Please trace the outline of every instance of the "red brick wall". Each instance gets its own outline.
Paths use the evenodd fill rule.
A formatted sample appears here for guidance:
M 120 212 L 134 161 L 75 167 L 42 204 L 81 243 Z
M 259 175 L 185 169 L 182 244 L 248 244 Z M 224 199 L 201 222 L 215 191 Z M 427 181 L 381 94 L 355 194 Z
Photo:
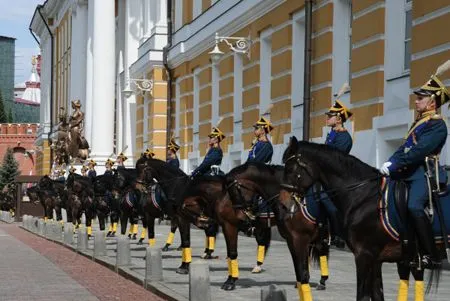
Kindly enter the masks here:
M 14 157 L 19 163 L 19 168 L 22 175 L 35 175 L 36 173 L 35 167 L 36 161 L 36 156 L 34 143 L 37 135 L 38 124 L 0 124 L 0 165 L 8 148 L 12 148 L 14 151 Z

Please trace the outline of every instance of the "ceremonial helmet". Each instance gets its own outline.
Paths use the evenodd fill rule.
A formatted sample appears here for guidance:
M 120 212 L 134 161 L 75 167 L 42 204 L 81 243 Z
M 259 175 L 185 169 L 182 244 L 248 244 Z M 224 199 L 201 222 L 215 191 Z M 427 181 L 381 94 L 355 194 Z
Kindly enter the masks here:
M 168 145 L 168 148 L 174 152 L 175 154 L 180 148 L 180 146 L 176 143 L 174 138 L 171 138 L 171 139 Z
M 225 140 L 225 135 L 223 133 L 218 127 L 213 127 L 213 128 L 211 132 L 208 136 L 210 138 L 217 138 L 220 143 L 224 138 Z
M 260 127 L 264 129 L 266 133 L 270 133 L 274 128 L 269 120 L 268 121 L 265 117 L 261 116 L 259 120 L 252 126 L 255 128 L 260 128 Z
M 149 157 L 152 158 L 155 156 L 155 153 L 151 151 L 151 150 L 147 148 L 144 153 L 144 155 Z
M 117 159 L 122 159 L 123 162 L 127 160 L 128 159 L 123 153 L 122 151 L 117 157 Z
M 414 94 L 421 96 L 426 96 L 431 97 L 435 100 L 437 109 L 438 108 L 450 100 L 450 93 L 446 87 L 438 77 L 450 69 L 450 59 L 446 62 L 438 67 L 434 75 L 432 75 L 430 79 L 420 88 L 414 91 Z
M 105 163 L 105 167 L 106 166 L 112 167 L 114 165 L 114 161 L 113 161 L 109 158 L 108 158 Z
M 92 158 L 88 163 L 89 166 L 93 165 L 91 166 L 95 167 L 97 164 Z

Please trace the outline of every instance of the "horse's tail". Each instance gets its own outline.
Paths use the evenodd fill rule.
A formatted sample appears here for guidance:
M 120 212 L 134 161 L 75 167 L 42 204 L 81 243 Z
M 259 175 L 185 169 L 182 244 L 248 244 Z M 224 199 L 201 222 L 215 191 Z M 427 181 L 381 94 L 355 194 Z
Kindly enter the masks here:
M 433 288 L 435 292 L 437 292 L 439 287 L 440 278 L 442 270 L 442 265 L 441 265 L 434 267 L 429 273 L 429 279 L 427 284 L 426 293 L 427 294 L 429 294 Z

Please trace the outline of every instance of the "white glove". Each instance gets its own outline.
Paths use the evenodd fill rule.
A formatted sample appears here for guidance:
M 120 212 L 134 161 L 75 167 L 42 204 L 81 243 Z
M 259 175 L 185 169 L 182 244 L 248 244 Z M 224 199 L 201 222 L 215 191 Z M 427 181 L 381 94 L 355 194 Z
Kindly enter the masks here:
M 392 163 L 388 161 L 388 162 L 383 163 L 382 167 L 380 169 L 381 173 L 385 175 L 389 176 L 390 172 L 389 170 L 389 166 L 393 165 L 392 164 Z

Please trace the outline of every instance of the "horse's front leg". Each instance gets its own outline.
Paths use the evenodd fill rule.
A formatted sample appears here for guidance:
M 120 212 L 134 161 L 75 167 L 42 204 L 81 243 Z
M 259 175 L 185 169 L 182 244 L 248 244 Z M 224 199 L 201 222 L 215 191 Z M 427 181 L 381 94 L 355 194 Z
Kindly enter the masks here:
M 192 260 L 191 250 L 190 245 L 190 223 L 178 216 L 180 235 L 181 239 L 182 255 L 182 263 L 180 267 L 176 270 L 177 273 L 182 274 L 188 274 L 189 272 L 189 266 Z
M 425 300 L 424 296 L 425 294 L 424 281 L 424 270 L 422 269 L 418 269 L 412 268 L 411 271 L 412 275 L 413 274 L 415 281 L 415 301 L 423 301 Z
M 408 299 L 409 280 L 410 272 L 411 269 L 410 266 L 401 262 L 397 262 L 397 269 L 400 280 L 399 281 L 398 293 L 397 297 L 397 301 L 407 301 Z
M 147 218 L 147 222 L 148 238 L 148 244 L 151 248 L 152 247 L 155 245 L 155 217 L 149 215 Z
M 176 216 L 173 216 L 171 220 L 171 227 L 170 232 L 166 241 L 166 243 L 164 247 L 162 249 L 163 252 L 165 252 L 169 251 L 169 247 L 172 245 L 174 238 L 175 233 L 178 227 L 178 224 L 176 220 Z M 181 246 L 180 247 L 179 245 L 178 250 L 181 251 Z
M 138 240 L 138 245 L 142 245 L 144 240 L 147 235 L 148 222 L 148 218 L 146 213 L 145 212 L 142 216 L 142 229 L 139 241 Z
M 308 252 L 310 241 L 309 236 L 307 237 L 304 235 L 295 234 L 288 237 L 287 241 L 288 245 L 294 264 L 295 271 L 297 283 L 297 288 L 300 301 L 312 301 L 312 297 L 311 290 L 309 282 L 310 278 L 309 269 L 309 263 Z
M 374 268 L 375 261 L 372 256 L 368 254 L 361 253 L 359 254 L 355 254 L 355 258 L 357 277 L 357 301 L 367 301 L 371 300 L 373 286 L 373 282 Z
M 373 272 L 373 276 L 372 297 L 372 301 L 384 301 L 383 283 L 382 278 L 382 263 L 377 262 L 374 265 Z
M 238 238 L 238 228 L 235 226 L 227 222 L 225 222 L 222 226 L 224 236 L 226 241 L 227 249 L 228 273 L 228 277 L 224 284 L 220 287 L 225 290 L 235 290 L 235 284 L 239 277 L 238 254 L 237 250 Z
M 271 236 L 271 229 L 272 228 L 264 226 L 261 222 L 257 224 L 255 231 L 255 237 L 258 245 L 257 252 L 257 262 L 255 267 L 253 268 L 252 273 L 261 273 L 262 271 L 262 266 L 264 262 L 265 256 L 270 246 Z

